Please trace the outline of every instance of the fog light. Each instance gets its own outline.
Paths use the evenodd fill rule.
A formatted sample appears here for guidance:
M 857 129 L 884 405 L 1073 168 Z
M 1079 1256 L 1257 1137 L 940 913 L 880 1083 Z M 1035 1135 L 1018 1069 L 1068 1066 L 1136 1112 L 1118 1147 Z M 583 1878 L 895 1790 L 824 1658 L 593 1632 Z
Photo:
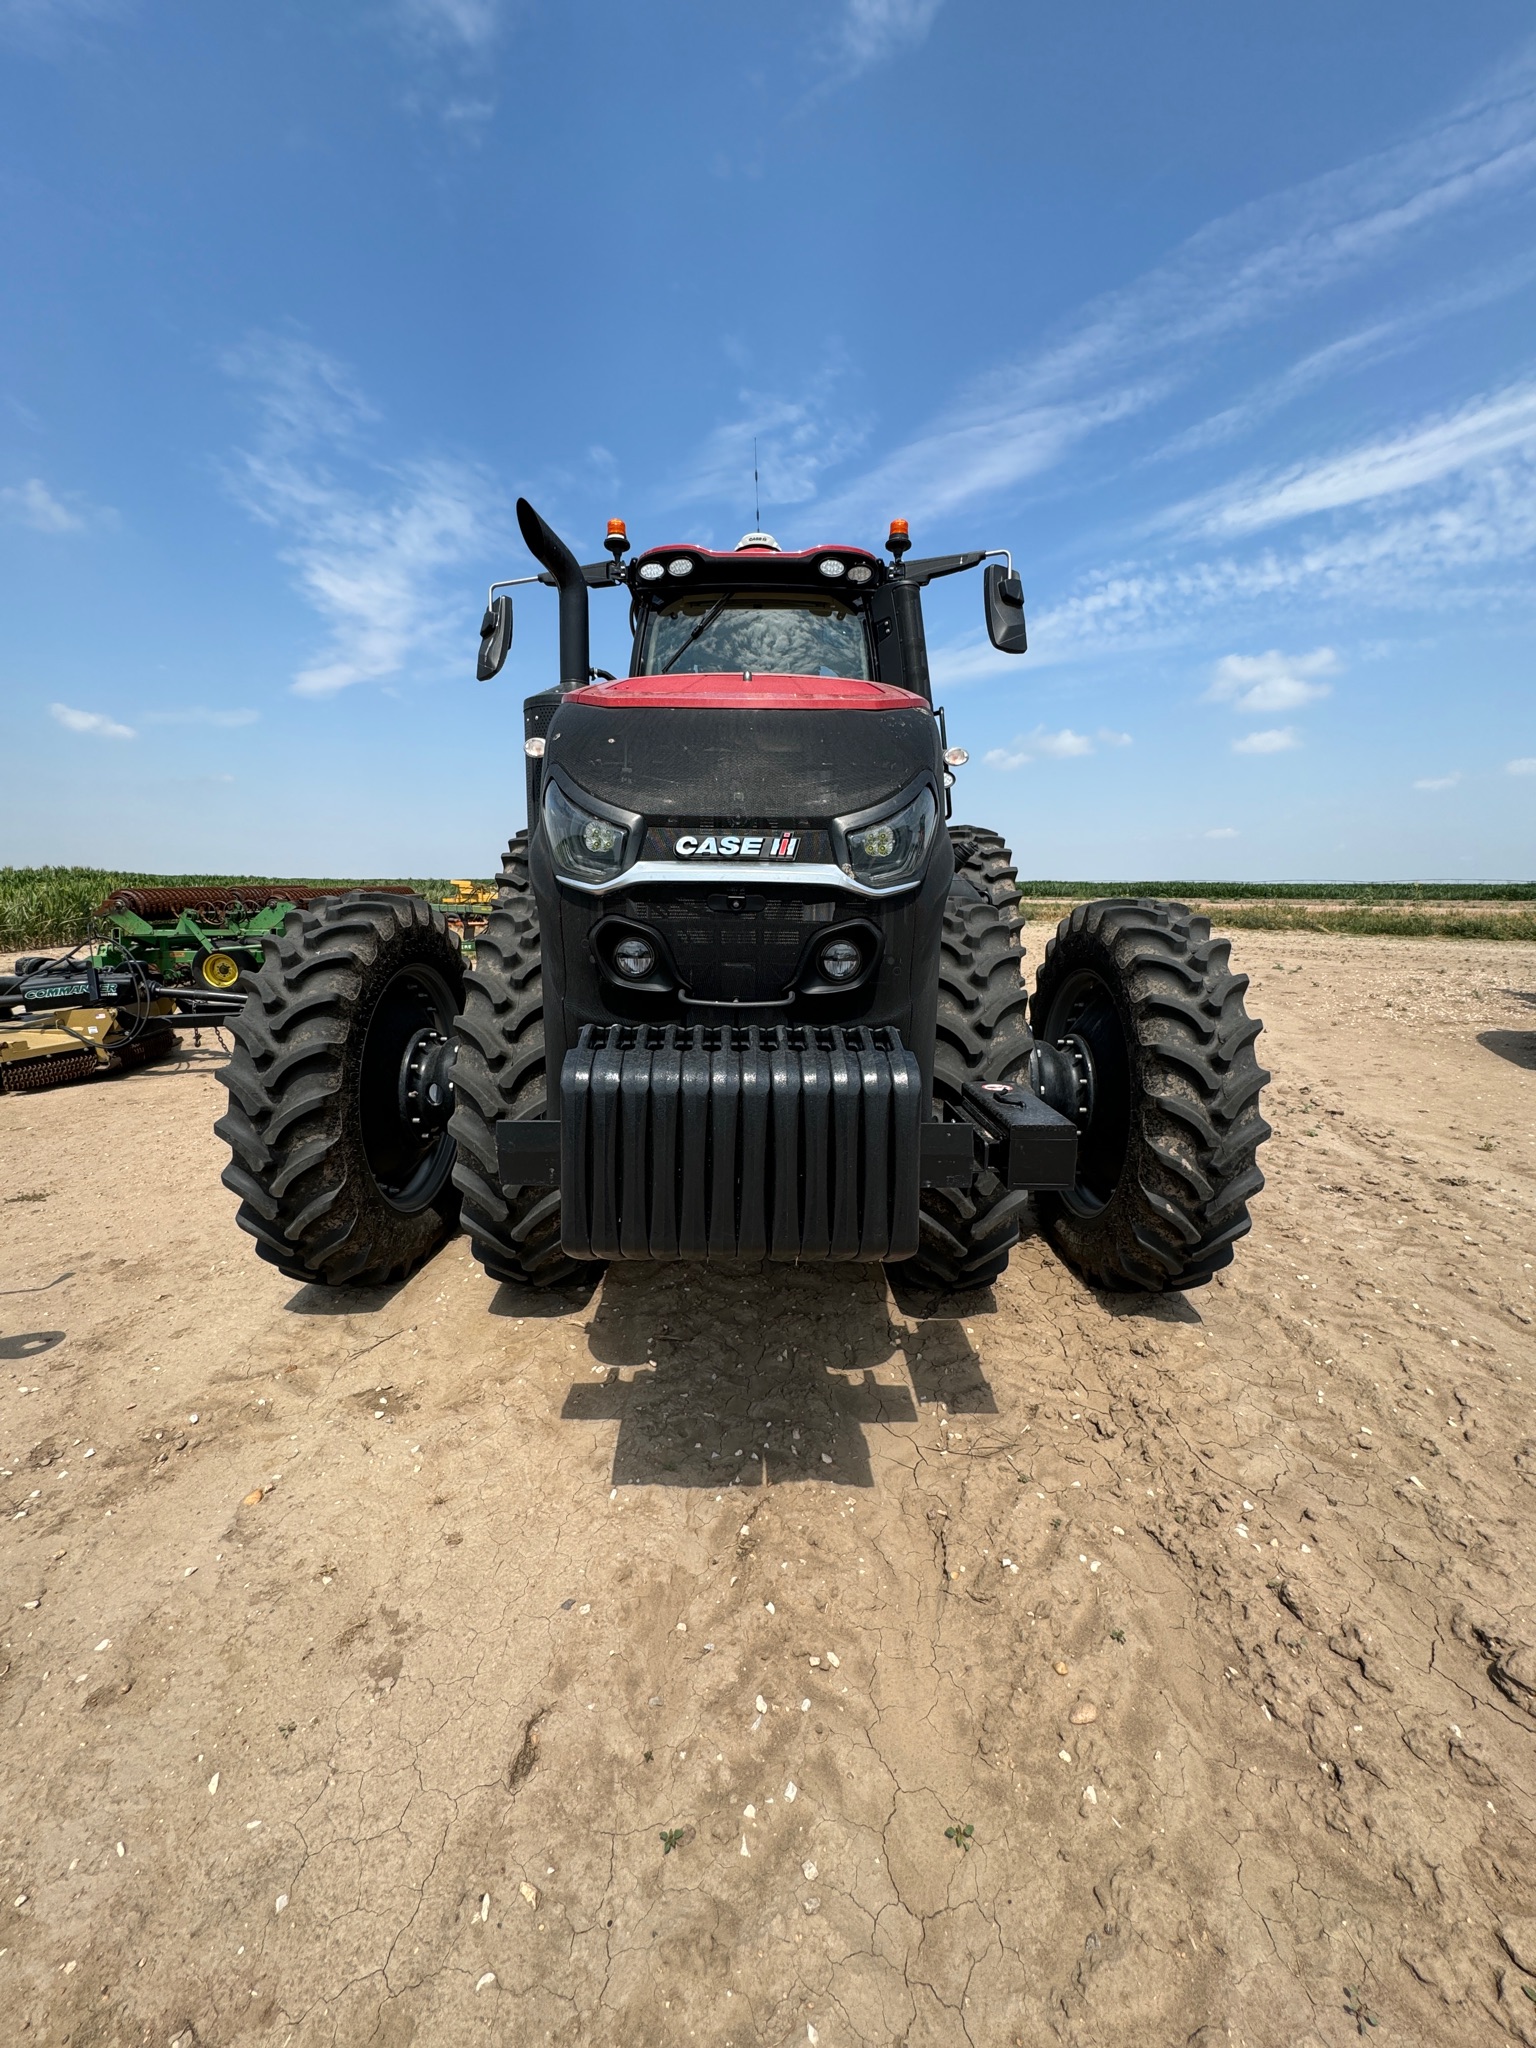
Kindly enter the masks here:
M 650 975 L 656 964 L 655 950 L 649 943 L 637 937 L 630 937 L 620 941 L 613 949 L 612 960 L 615 970 L 623 977 L 632 980 L 641 980 Z
M 620 827 L 602 819 L 589 819 L 584 825 L 581 836 L 583 845 L 592 853 L 603 855 L 612 853 L 619 844 L 623 835 Z
M 821 972 L 831 981 L 846 982 L 858 973 L 863 963 L 861 950 L 848 940 L 833 940 L 822 947 L 818 956 Z
M 888 858 L 894 852 L 896 843 L 895 834 L 890 825 L 879 825 L 852 836 L 857 849 L 870 859 L 881 860 Z

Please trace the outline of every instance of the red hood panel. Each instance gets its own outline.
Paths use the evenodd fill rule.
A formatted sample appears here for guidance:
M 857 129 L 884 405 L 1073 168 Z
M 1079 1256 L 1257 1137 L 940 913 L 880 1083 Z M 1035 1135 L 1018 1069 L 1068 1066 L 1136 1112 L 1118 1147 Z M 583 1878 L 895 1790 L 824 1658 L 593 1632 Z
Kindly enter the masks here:
M 601 708 L 848 710 L 894 710 L 929 707 L 920 695 L 892 685 L 854 679 L 811 676 L 719 673 L 694 675 L 649 675 L 595 684 L 571 693 L 568 701 Z

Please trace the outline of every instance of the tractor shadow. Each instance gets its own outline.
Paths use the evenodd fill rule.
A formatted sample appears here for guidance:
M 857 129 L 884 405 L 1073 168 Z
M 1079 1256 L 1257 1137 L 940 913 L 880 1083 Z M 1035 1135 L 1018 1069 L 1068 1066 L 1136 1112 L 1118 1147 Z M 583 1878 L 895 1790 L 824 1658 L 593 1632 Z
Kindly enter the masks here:
M 1536 1032 L 1496 1029 L 1479 1033 L 1476 1040 L 1482 1047 L 1514 1065 L 1528 1071 L 1536 1071 Z
M 67 1333 L 61 1330 L 48 1330 L 0 1336 L 0 1361 L 28 1361 L 49 1351 L 65 1340 Z
M 594 1376 L 569 1388 L 560 1412 L 565 1421 L 617 1424 L 611 1485 L 666 1485 L 741 1492 L 792 1482 L 871 1487 L 875 1482 L 868 1430 L 916 1422 L 919 1402 L 944 1402 L 956 1412 L 995 1412 L 995 1400 L 962 1327 L 948 1322 L 923 1322 L 913 1334 L 892 1319 L 884 1273 L 869 1266 L 755 1266 L 610 1266 L 586 1331 Z

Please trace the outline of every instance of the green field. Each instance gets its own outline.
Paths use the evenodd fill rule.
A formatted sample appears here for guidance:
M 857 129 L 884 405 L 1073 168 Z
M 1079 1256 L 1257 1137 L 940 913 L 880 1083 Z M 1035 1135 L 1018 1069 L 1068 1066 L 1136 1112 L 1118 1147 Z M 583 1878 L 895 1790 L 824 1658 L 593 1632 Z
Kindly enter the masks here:
M 1217 925 L 1227 930 L 1302 931 L 1359 936 L 1418 937 L 1536 941 L 1536 883 L 1219 883 L 1195 881 L 1145 881 L 1114 883 L 1031 881 L 1020 882 L 1024 912 L 1033 920 L 1054 922 L 1078 902 L 1109 896 L 1148 896 L 1174 899 L 1206 911 Z
M 1107 896 L 1149 896 L 1172 898 L 1208 909 L 1217 923 L 1232 930 L 1303 930 L 1377 936 L 1536 940 L 1536 883 L 1231 883 L 1188 881 L 1101 882 L 1028 880 L 1019 884 L 1024 910 L 1031 918 L 1056 919 L 1081 900 Z M 88 936 L 95 907 L 115 888 L 133 885 L 186 887 L 285 880 L 297 886 L 408 886 L 431 898 L 443 898 L 452 887 L 445 878 L 374 877 L 366 879 L 160 874 L 76 867 L 0 868 L 0 950 L 69 945 Z

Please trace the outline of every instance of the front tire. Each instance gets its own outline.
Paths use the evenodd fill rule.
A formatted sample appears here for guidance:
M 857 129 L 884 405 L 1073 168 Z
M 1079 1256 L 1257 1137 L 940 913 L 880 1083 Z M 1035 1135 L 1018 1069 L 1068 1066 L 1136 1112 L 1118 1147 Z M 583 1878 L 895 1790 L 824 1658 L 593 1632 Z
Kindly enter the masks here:
M 1270 1132 L 1258 1109 L 1261 1088 L 1271 1078 L 1258 1064 L 1253 1045 L 1262 1026 L 1245 1011 L 1246 976 L 1230 972 L 1228 940 L 1212 937 L 1209 920 L 1171 901 L 1102 899 L 1077 906 L 1050 939 L 1030 1009 L 1036 1037 L 1068 1054 L 1081 1088 L 1078 1184 L 1070 1193 L 1036 1196 L 1038 1220 L 1058 1250 L 1091 1284 L 1110 1290 L 1158 1292 L 1201 1286 L 1232 1260 L 1234 1243 L 1250 1228 L 1248 1201 L 1264 1185 L 1255 1152 Z
M 524 1188 L 508 1197 L 501 1188 L 495 1125 L 501 1118 L 542 1119 L 546 1113 L 547 1086 L 543 1018 L 542 966 L 538 914 L 528 875 L 527 832 L 521 832 L 508 846 L 494 907 L 476 941 L 474 965 L 466 975 L 466 1002 L 457 1023 L 454 1071 L 455 1109 L 451 1130 L 459 1148 L 454 1180 L 463 1198 L 462 1217 L 475 1255 L 490 1276 L 505 1283 L 540 1289 L 594 1280 L 602 1267 L 569 1259 L 560 1248 L 561 1198 L 558 1188 Z
M 936 1100 L 955 1099 L 966 1081 L 1012 1081 L 1026 1072 L 1033 1041 L 1028 1024 L 1016 872 L 1002 837 L 982 827 L 951 827 L 956 872 L 945 903 L 940 953 L 935 1075 Z M 888 1268 L 897 1284 L 949 1293 L 988 1286 L 1000 1276 L 1019 1237 L 1019 1220 L 1029 1198 L 1021 1191 L 1010 1192 L 995 1171 L 982 1167 L 967 1188 L 923 1188 L 920 1198 L 920 1245 L 915 1256 Z
M 223 1074 L 231 1102 L 215 1128 L 232 1150 L 222 1182 L 240 1197 L 238 1224 L 255 1238 L 258 1254 L 295 1282 L 378 1287 L 401 1279 L 438 1248 L 454 1227 L 459 1201 L 451 1180 L 453 1145 L 443 1117 L 417 1099 L 423 1060 L 445 1050 L 463 995 L 463 963 L 441 912 L 414 895 L 361 891 L 291 911 L 248 982 L 247 1001 L 231 1025 L 235 1051 Z

